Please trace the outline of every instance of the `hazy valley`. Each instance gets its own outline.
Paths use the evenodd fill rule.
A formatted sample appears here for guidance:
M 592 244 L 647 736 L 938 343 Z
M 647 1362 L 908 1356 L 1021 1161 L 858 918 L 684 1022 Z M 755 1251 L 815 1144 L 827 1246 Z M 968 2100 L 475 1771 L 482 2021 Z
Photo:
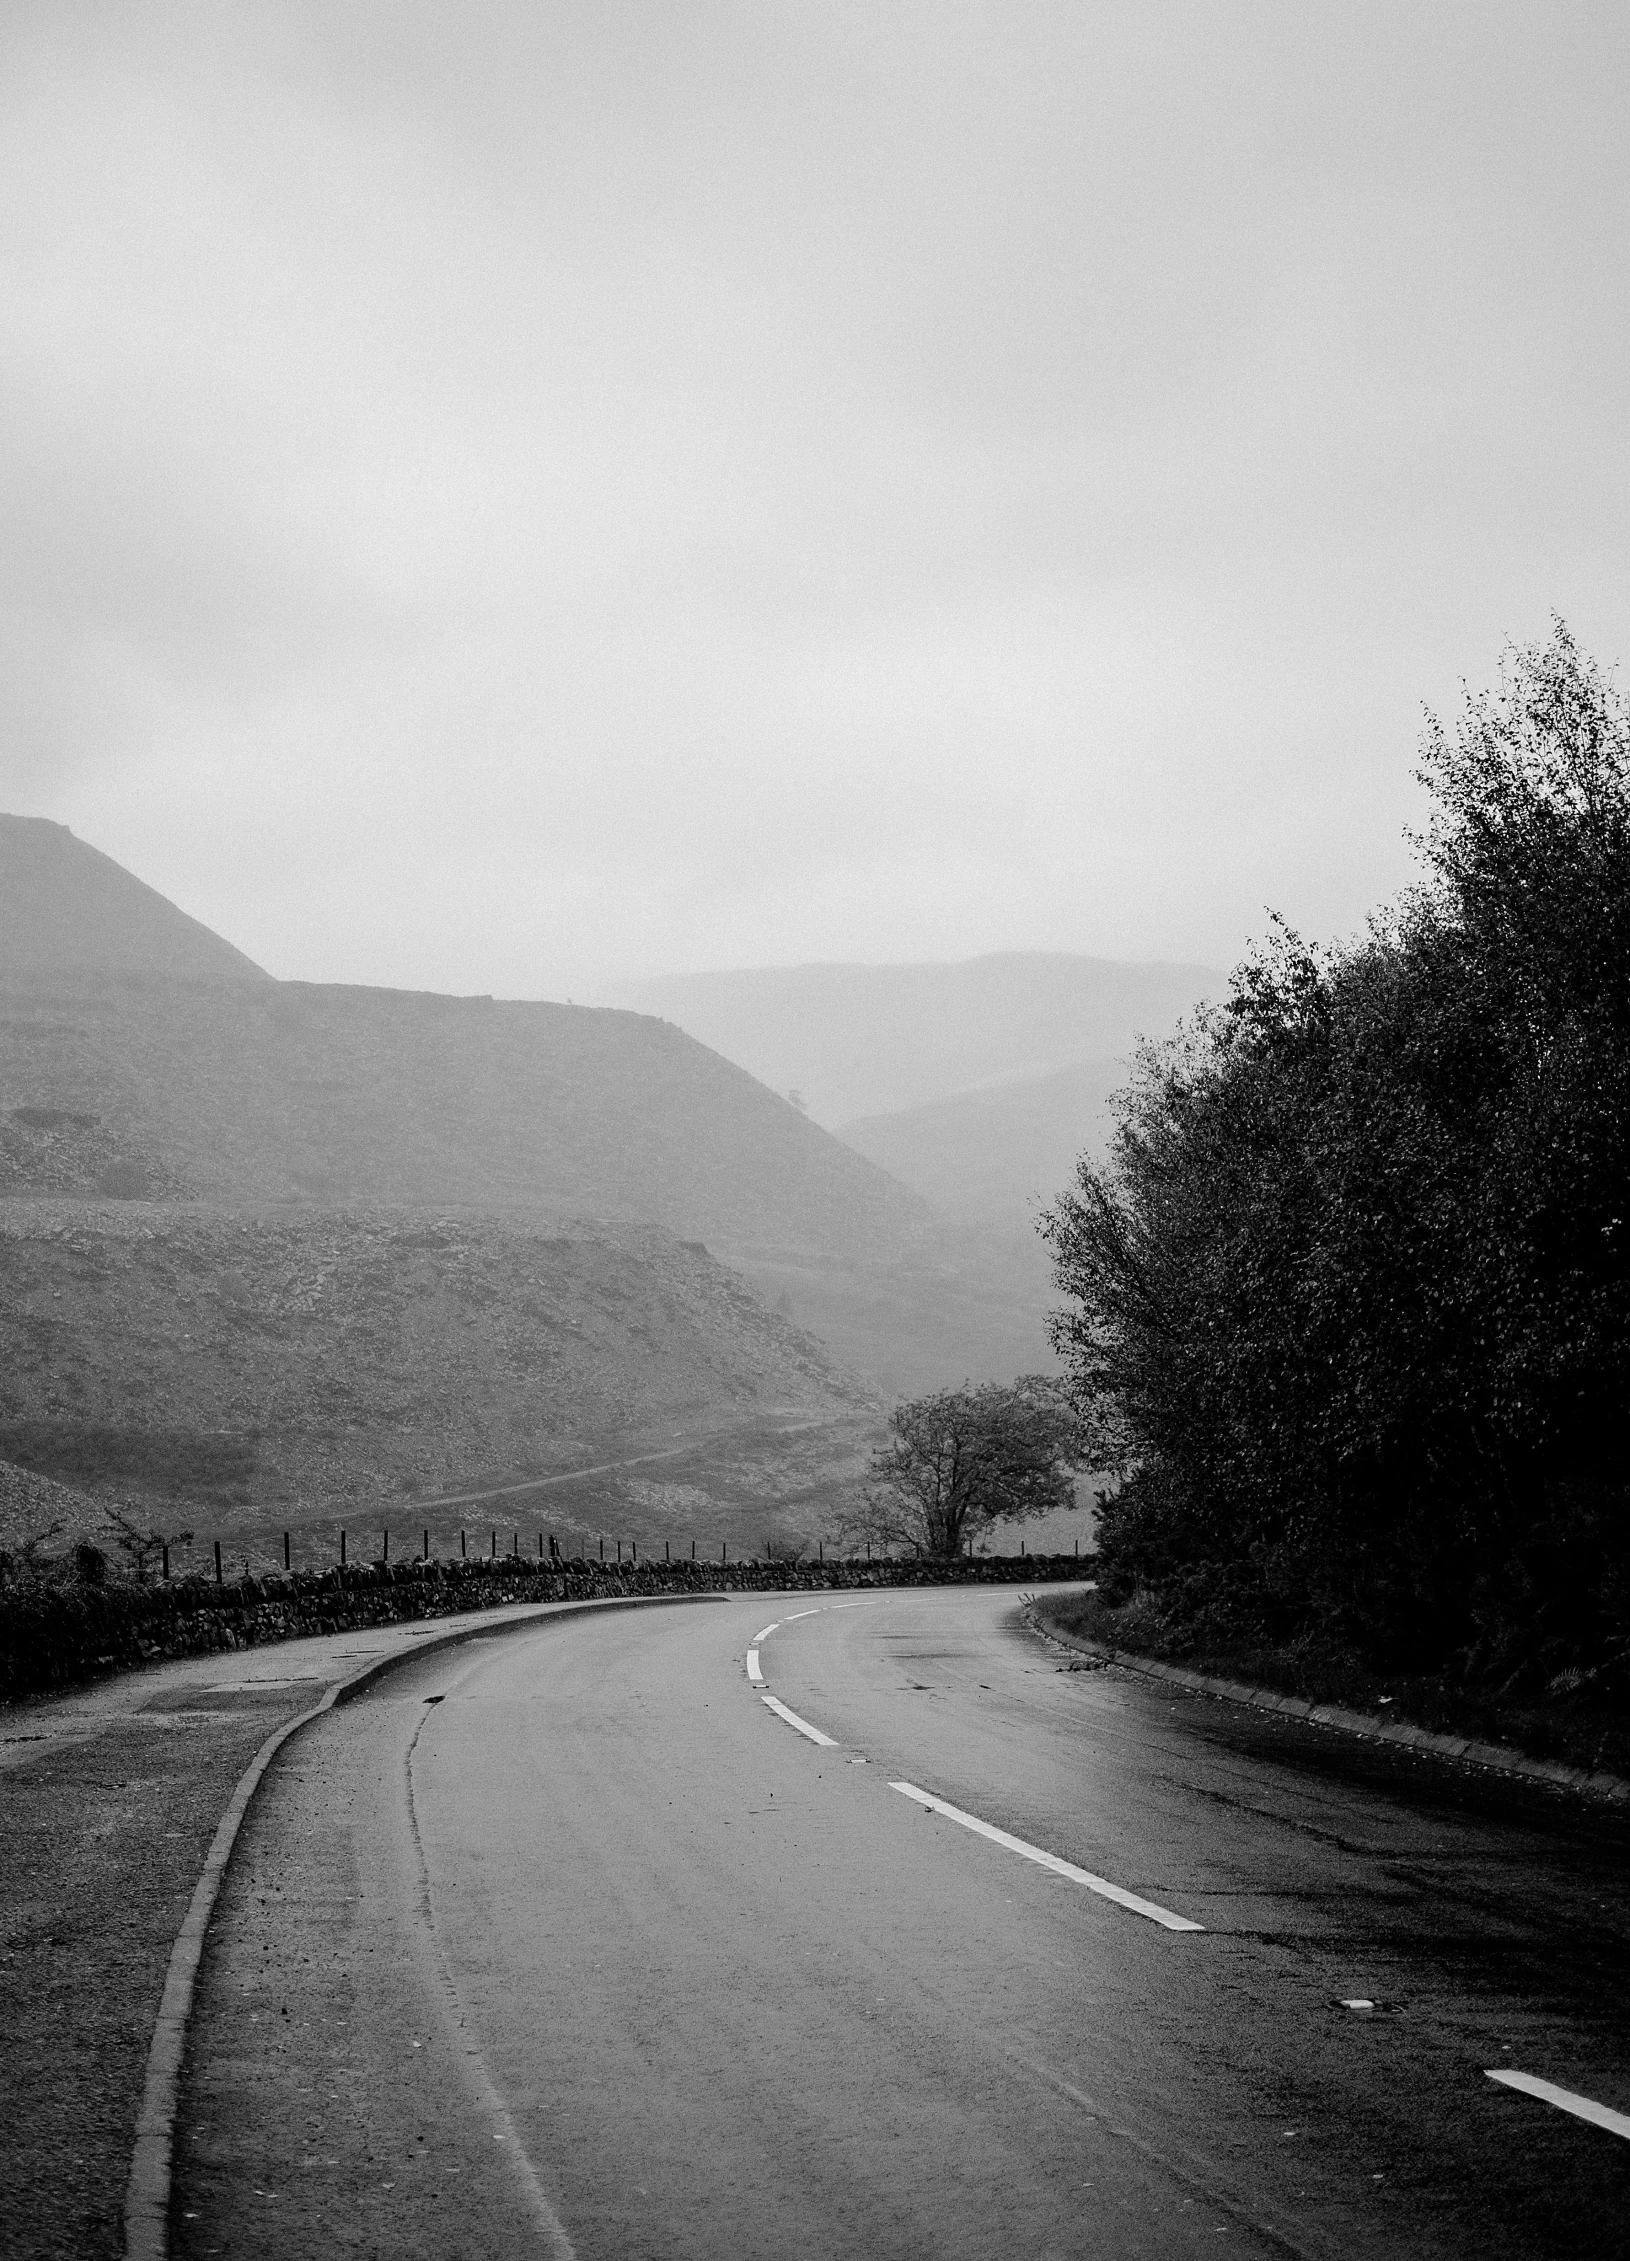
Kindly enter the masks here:
M 1121 1065 L 1112 1055 L 1016 1075 L 1088 1041 L 1129 1049 L 1137 1027 L 1195 991 L 1196 971 L 1017 957 L 959 967 L 802 969 L 698 985 L 752 1009 L 722 1029 L 736 1056 L 649 1012 L 279 981 L 60 826 L 4 818 L 0 834 L 0 1458 L 10 1463 L 1 1544 L 60 1523 L 59 1546 L 114 1500 L 138 1520 L 260 1559 L 282 1539 L 331 1556 L 342 1526 L 371 1548 L 390 1525 L 450 1544 L 460 1523 L 670 1543 L 814 1545 L 855 1485 L 889 1399 L 970 1376 L 1000 1378 L 1047 1363 L 1048 1272 L 1032 1216 L 1097 1129 Z M 827 1101 L 913 1099 L 830 1130 L 755 1073 L 754 1028 L 775 1021 Z M 437 1504 L 489 1490 L 491 1509 Z

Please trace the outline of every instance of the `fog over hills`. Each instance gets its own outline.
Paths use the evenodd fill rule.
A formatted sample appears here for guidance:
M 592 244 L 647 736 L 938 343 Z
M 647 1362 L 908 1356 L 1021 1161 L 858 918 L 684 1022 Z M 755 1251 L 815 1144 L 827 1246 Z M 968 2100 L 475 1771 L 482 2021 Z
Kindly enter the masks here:
M 1024 955 L 918 968 L 809 968 L 690 984 L 721 1010 L 713 1046 L 652 1012 L 279 981 L 61 826 L 0 817 L 0 1274 L 11 1305 L 0 1413 L 39 1475 L 117 1487 L 120 1467 L 149 1467 L 148 1430 L 234 1436 L 257 1473 L 249 1500 L 206 1505 L 331 1520 L 332 1505 L 489 1482 L 649 1446 L 654 1427 L 704 1453 L 672 1477 L 690 1513 L 722 1479 L 743 1515 L 782 1498 L 789 1518 L 853 1475 L 875 1408 L 889 1396 L 1046 1364 L 1047 1266 L 1030 1230 L 1031 1194 L 1057 1191 L 1138 1026 L 1160 1029 L 1205 985 L 1201 970 Z M 427 1387 L 412 1420 L 401 1414 L 412 1373 L 459 1375 L 488 1289 L 508 1315 L 486 1348 L 510 1377 L 494 1396 Z M 702 1448 L 726 1428 L 797 1416 L 818 1432 L 795 1448 Z M 836 1138 L 783 1096 L 795 1079 L 828 1116 L 863 1098 L 870 1113 Z M 334 1416 L 297 1435 L 288 1414 L 309 1361 Z M 400 1283 L 456 1264 L 473 1288 L 466 1304 Z M 600 1365 L 548 1365 L 550 1330 L 605 1348 Z M 466 1236 L 455 1255 L 413 1254 L 412 1216 Z M 308 1308 L 286 1291 L 290 1278 L 363 1281 Z M 671 1495 L 659 1470 L 618 1495 L 647 1515 Z M 730 1296 L 675 1285 L 715 1258 L 737 1285 Z M 188 1281 L 220 1275 L 230 1285 L 187 1324 Z M 208 1462 L 178 1446 L 182 1493 Z M 86 1464 L 73 1439 L 86 1425 L 103 1439 Z M 228 1346 L 262 1358 L 221 1369 Z
M 1137 1040 L 1163 1038 L 1203 999 L 1221 992 L 1224 976 L 1199 965 L 1119 962 L 1064 954 L 1006 953 L 958 963 L 890 966 L 822 965 L 681 977 L 627 985 L 607 994 L 665 1015 L 768 1082 L 797 1093 L 816 1117 L 930 1206 L 989 1310 L 1005 1312 L 1009 1369 L 1050 1364 L 1043 1319 L 1053 1300 L 1049 1258 L 1035 1231 L 1036 1212 L 1071 1182 L 1078 1155 L 1103 1152 L 1111 1125 L 1109 1096 L 1125 1082 Z M 816 1312 L 820 1303 L 794 1287 L 794 1308 Z
M 823 964 L 658 978 L 607 988 L 602 1001 L 662 1015 L 779 1091 L 797 1090 L 817 1121 L 833 1127 L 1097 1059 L 1124 1057 L 1140 1035 L 1162 1036 L 1200 1000 L 1221 988 L 1221 975 L 1200 965 L 1124 962 L 1063 954 L 1014 952 L 953 963 L 879 965 Z
M 7 906 L 0 928 L 0 1191 L 148 1194 L 222 1202 L 425 1203 L 526 1208 L 654 1222 L 682 1236 L 833 1261 L 890 1259 L 933 1248 L 934 1224 L 916 1198 L 737 1067 L 660 1020 L 625 1012 L 346 986 L 276 982 L 63 828 L 0 819 Z
M 635 1458 L 634 1473 L 548 1500 L 567 1531 L 597 1506 L 634 1539 L 675 1524 L 735 1543 L 820 1532 L 837 1483 L 853 1479 L 878 1411 L 878 1377 L 851 1373 L 867 1269 L 931 1278 L 940 1230 L 927 1205 L 746 1073 L 660 1020 L 625 1012 L 278 981 L 63 827 L 0 817 L 0 1456 L 32 1473 L 6 1477 L 8 1543 L 37 1515 L 77 1532 L 85 1517 L 51 1508 L 53 1478 L 92 1500 L 125 1499 L 263 1554 L 267 1524 L 318 1531 L 405 1504 L 432 1522 L 437 1496 Z M 767 1305 L 741 1267 L 762 1257 L 832 1283 L 824 1339 Z
M 10 1192 L 135 1191 L 224 1202 L 426 1203 L 527 1207 L 661 1223 L 680 1236 L 842 1259 L 900 1254 L 932 1243 L 932 1222 L 912 1195 L 733 1065 L 656 1019 L 573 1007 L 323 985 L 65 979 L 27 997 L 0 974 L 11 1007 L 0 1024 L 0 1090 L 10 1117 L 0 1135 L 0 1181 Z
M 1128 1065 L 1122 1058 L 1083 1060 L 1051 1073 L 842 1124 L 837 1134 L 959 1224 L 1014 1231 L 1072 1181 L 1076 1159 L 1084 1152 L 1103 1153 L 1112 1125 L 1110 1098 L 1127 1081 Z

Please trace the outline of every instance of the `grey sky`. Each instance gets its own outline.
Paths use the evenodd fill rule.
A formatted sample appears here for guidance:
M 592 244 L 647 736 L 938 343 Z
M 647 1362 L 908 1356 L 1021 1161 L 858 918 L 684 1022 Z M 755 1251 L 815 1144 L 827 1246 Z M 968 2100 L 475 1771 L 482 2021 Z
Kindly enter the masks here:
M 1315 933 L 1347 931 L 1404 877 L 1418 719 L 1561 611 L 1599 658 L 1619 658 L 1627 588 L 1627 13 L 1619 6 L 776 5 L 110 5 L 14 0 L 0 18 L 0 806 L 64 819 L 280 974 L 556 995 L 643 970 L 1036 947 L 1228 961 L 1271 902 Z

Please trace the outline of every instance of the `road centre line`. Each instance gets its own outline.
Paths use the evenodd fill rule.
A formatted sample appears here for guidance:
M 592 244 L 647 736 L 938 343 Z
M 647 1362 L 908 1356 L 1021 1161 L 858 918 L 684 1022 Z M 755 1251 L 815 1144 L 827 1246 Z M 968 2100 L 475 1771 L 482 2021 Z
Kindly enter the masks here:
M 766 1693 L 761 1697 L 761 1701 L 785 1722 L 817 1746 L 834 1748 L 838 1746 L 836 1740 L 804 1720 L 774 1696 Z
M 1202 1933 L 1205 1927 L 1130 1892 L 1047 1851 L 994 1826 L 905 1781 L 894 1781 L 889 1786 L 934 1812 L 1037 1864 L 1173 1932 Z
M 1170 1911 L 972 1815 L 905 1781 L 894 1781 L 890 1786 L 923 1806 L 1053 1872 L 1169 1930 L 1184 1933 L 1202 1933 L 1205 1926 Z M 818 1747 L 837 1748 L 837 1741 L 803 1719 L 772 1694 L 762 1693 L 763 1704 Z M 749 1681 L 763 1689 L 759 1645 L 779 1628 L 779 1620 L 757 1634 L 746 1658 Z M 863 1606 L 841 1603 L 832 1607 Z M 817 1614 L 814 1609 L 799 1615 Z
M 1485 2078 L 1537 2098 L 1623 2138 L 1630 2138 L 1630 2117 L 1592 2100 L 1571 2092 L 1535 2076 L 1511 2069 L 1500 2068 L 1486 2071 Z

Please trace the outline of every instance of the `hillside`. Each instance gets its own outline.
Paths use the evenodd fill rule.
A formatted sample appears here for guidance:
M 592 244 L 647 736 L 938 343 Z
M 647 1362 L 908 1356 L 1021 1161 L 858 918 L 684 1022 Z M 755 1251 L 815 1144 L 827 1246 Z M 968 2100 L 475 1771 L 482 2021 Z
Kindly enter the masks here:
M 105 855 L 76 838 L 66 826 L 39 819 L 0 814 L 0 967 L 9 983 L 54 982 L 66 974 L 144 975 L 191 981 L 264 982 L 269 978 L 248 958 Z
M 1080 1062 L 1126 1056 L 1139 1034 L 1160 1036 L 1221 982 L 1212 970 L 1194 965 L 1119 962 L 1064 954 L 1006 953 L 950 964 L 884 965 L 822 964 L 654 979 L 606 989 L 604 1002 L 662 1015 L 778 1091 L 798 1090 L 815 1120 L 830 1126 L 914 1107 L 981 1088 L 1041 1075 Z
M 916 1200 L 744 1072 L 661 1021 L 626 1012 L 270 980 L 237 952 L 59 825 L 0 818 L 0 1195 L 145 1195 L 213 1201 L 516 1206 L 646 1221 L 735 1247 L 872 1261 L 928 1245 L 933 1226 Z
M 99 1499 L 128 1500 L 139 1515 L 262 1552 L 285 1526 L 332 1546 L 342 1523 L 354 1534 L 430 1524 L 442 1541 L 457 1523 L 527 1519 L 568 1531 L 599 1495 L 559 1488 L 483 1507 L 436 1508 L 436 1499 L 618 1460 L 677 1453 L 688 1468 L 757 1470 L 749 1520 L 755 1545 L 780 1493 L 794 1493 L 794 1520 L 858 1453 L 876 1414 L 868 1393 L 834 1371 L 819 1345 L 764 1308 L 736 1274 L 698 1249 L 650 1229 L 423 1214 L 252 1216 L 146 1203 L 85 1208 L 41 1201 L 0 1204 L 0 1461 Z M 625 1534 L 648 1538 L 677 1519 L 661 1502 L 675 1471 L 656 1460 L 632 1473 L 644 1507 Z M 63 1513 L 62 1496 L 18 1499 L 19 1515 Z
M 1007 1376 L 1048 1356 L 1034 1284 L 1006 1282 L 917 1195 L 732 1062 L 665 1020 L 625 1010 L 276 981 L 59 825 L 0 817 L 6 895 L 0 913 L 0 1201 L 152 1201 L 300 1211 L 415 1206 L 532 1216 L 584 1216 L 659 1227 L 735 1263 L 783 1313 L 820 1335 L 834 1358 L 898 1395 L 961 1378 Z
M 0 1192 L 77 1194 L 133 1192 L 222 1203 L 427 1203 L 534 1208 L 648 1221 L 711 1243 L 871 1260 L 928 1244 L 934 1228 L 915 1198 L 746 1074 L 664 1023 L 628 1013 L 337 986 L 84 978 L 22 985 L 0 967 Z

